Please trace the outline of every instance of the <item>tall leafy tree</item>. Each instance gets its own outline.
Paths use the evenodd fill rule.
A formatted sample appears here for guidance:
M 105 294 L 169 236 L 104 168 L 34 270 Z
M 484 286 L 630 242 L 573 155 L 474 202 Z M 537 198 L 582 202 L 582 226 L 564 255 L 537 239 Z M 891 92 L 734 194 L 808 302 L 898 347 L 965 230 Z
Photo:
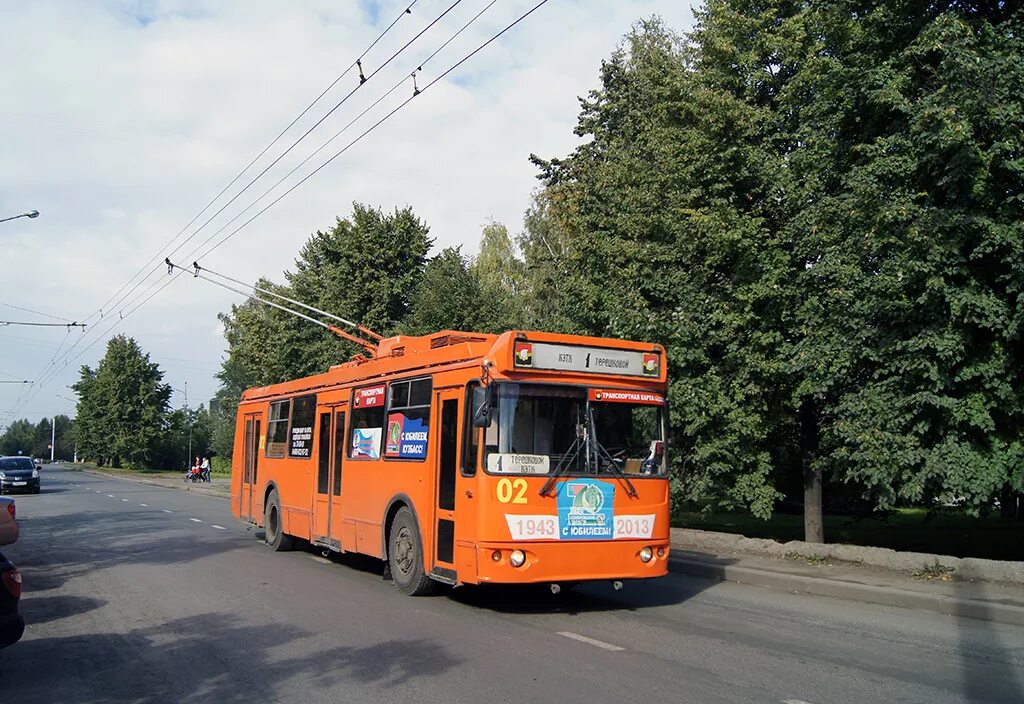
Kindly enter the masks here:
M 35 443 L 35 428 L 29 419 L 20 419 L 12 422 L 8 425 L 0 439 L 0 455 L 20 455 L 31 456 Z
M 779 416 L 786 416 L 788 397 L 776 319 L 783 300 L 775 284 L 778 275 L 771 224 L 776 220 L 778 163 L 757 139 L 766 115 L 726 91 L 704 85 L 693 69 L 694 59 L 684 42 L 657 21 L 641 23 L 601 69 L 601 84 L 584 102 L 576 134 L 589 138 L 566 159 L 537 160 L 545 186 L 542 212 L 527 229 L 526 266 L 545 275 L 545 287 L 561 289 L 562 312 L 574 331 L 663 342 L 669 350 L 676 466 L 674 485 L 677 498 L 717 495 L 727 504 L 747 506 L 759 515 L 768 515 L 779 495 L 772 482 L 773 469 L 787 458 L 779 451 Z
M 83 365 L 79 382 L 74 387 L 79 396 L 77 412 L 76 437 L 80 454 L 86 458 L 116 467 L 124 465 L 134 468 L 148 468 L 157 453 L 165 431 L 165 421 L 171 390 L 170 386 L 162 382 L 163 373 L 133 339 L 120 335 L 109 340 L 106 353 L 94 370 Z
M 525 320 L 524 310 L 520 299 L 523 289 L 523 262 L 517 255 L 515 243 L 504 224 L 492 221 L 482 229 L 479 253 L 472 261 L 470 272 L 476 280 L 480 295 L 478 305 L 476 328 L 485 332 L 500 332 L 523 327 Z
M 471 272 L 466 259 L 458 248 L 445 248 L 426 263 L 422 278 L 414 295 L 406 318 L 402 327 L 404 334 L 423 335 L 446 329 L 473 331 L 480 327 L 482 294 L 479 281 Z
M 293 272 L 284 272 L 288 284 L 282 287 L 261 279 L 261 284 L 288 296 L 383 333 L 393 332 L 407 315 L 421 278 L 431 244 L 428 227 L 407 208 L 386 212 L 355 203 L 351 217 L 337 220 L 332 228 L 314 233 L 301 249 Z M 247 301 L 221 316 L 230 349 L 220 377 L 236 390 L 322 372 L 360 352 L 359 348 L 310 323 L 254 301 Z
M 531 291 L 557 291 L 563 312 L 577 330 L 661 340 L 669 346 L 676 432 L 677 496 L 715 494 L 764 516 L 795 476 L 807 484 L 808 536 L 820 540 L 820 481 L 859 486 L 865 499 L 882 508 L 904 501 L 962 500 L 978 511 L 997 494 L 1021 488 L 1021 223 L 1021 56 L 1021 11 L 1006 3 L 808 3 L 711 0 L 699 14 L 695 34 L 681 41 L 656 23 L 642 23 L 602 68 L 601 85 L 584 103 L 577 134 L 590 138 L 566 159 L 538 160 L 546 188 L 523 238 Z

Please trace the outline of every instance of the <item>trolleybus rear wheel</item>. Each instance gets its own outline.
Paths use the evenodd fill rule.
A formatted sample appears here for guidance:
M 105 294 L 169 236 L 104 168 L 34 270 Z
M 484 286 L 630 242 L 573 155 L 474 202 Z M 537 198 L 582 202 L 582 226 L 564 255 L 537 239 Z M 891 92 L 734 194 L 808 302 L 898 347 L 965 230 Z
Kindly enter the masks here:
M 293 539 L 284 533 L 282 529 L 279 497 L 276 489 L 271 491 L 267 498 L 264 520 L 265 540 L 268 546 L 275 551 L 287 551 L 293 548 Z
M 414 516 L 409 509 L 403 507 L 397 513 L 391 527 L 388 543 L 388 558 L 392 579 L 401 592 L 411 596 L 426 595 L 433 591 L 435 584 L 424 572 L 422 543 Z

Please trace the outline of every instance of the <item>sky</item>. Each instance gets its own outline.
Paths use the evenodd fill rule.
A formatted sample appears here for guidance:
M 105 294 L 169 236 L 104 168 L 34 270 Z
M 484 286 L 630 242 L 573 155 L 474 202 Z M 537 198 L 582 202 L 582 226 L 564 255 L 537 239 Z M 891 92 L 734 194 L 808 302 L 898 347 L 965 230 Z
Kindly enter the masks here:
M 0 321 L 86 322 L 86 329 L 0 325 L 0 381 L 31 380 L 35 384 L 0 383 L 0 428 L 15 418 L 74 414 L 74 384 L 84 363 L 95 368 L 111 334 L 131 335 L 164 371 L 174 406 L 203 404 L 213 395 L 226 346 L 217 315 L 244 298 L 187 275 L 170 281 L 160 262 L 176 248 L 171 260 L 188 265 L 200 254 L 203 266 L 250 282 L 262 274 L 280 282 L 308 236 L 350 213 L 353 201 L 389 210 L 407 205 L 429 225 L 436 249 L 456 245 L 472 256 L 482 227 L 494 219 L 517 234 L 537 180 L 528 155 L 565 156 L 579 143 L 574 133 L 581 97 L 597 86 L 600 66 L 636 21 L 656 14 L 678 32 L 692 26 L 690 4 L 676 0 L 552 0 L 435 84 L 430 82 L 536 4 L 537 0 L 427 0 L 377 1 L 335 0 L 35 0 L 31 2 L 0 1 L 0 67 L 0 219 L 35 208 L 41 216 L 0 222 Z M 426 90 L 253 221 L 243 224 L 327 159 L 347 146 L 413 93 L 410 73 L 422 64 L 415 83 Z M 346 74 L 215 202 L 218 193 L 363 53 L 364 84 L 355 69 Z M 482 10 L 480 17 L 425 65 L 423 61 Z M 360 114 L 394 86 L 395 90 L 360 118 Z M 394 25 L 371 50 L 365 50 L 394 21 Z M 340 131 L 317 155 L 299 164 Z

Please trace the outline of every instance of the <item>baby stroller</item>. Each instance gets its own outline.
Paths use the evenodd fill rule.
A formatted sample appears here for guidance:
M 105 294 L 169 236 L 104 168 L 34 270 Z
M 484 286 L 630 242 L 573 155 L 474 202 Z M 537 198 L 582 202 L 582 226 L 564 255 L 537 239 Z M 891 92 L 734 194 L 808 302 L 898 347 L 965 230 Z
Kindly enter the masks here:
M 200 467 L 194 466 L 189 468 L 184 478 L 185 483 L 202 483 L 207 481 Z

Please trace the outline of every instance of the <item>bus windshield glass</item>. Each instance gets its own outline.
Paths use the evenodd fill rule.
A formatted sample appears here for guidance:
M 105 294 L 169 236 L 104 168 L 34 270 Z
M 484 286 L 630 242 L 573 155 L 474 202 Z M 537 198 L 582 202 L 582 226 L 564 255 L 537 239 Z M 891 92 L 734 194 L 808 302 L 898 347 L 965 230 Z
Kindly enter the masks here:
M 489 473 L 504 474 L 615 475 L 640 476 L 663 475 L 666 468 L 664 448 L 664 403 L 637 403 L 602 400 L 602 393 L 582 387 L 497 383 L 493 398 L 491 425 L 485 431 L 486 458 L 485 467 Z M 646 397 L 661 398 L 652 394 L 639 394 Z

